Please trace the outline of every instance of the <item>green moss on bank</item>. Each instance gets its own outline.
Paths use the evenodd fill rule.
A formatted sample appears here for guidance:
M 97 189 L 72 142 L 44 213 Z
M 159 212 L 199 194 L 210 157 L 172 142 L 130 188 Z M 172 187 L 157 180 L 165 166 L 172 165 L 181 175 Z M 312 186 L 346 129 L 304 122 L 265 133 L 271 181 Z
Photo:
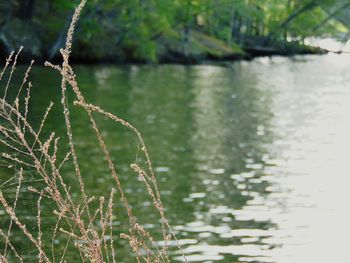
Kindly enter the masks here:
M 263 44 L 263 39 L 257 38 L 248 39 L 242 47 L 234 43 L 229 46 L 226 42 L 199 31 L 193 30 L 185 38 L 182 31 L 169 30 L 160 34 L 147 44 L 130 42 L 129 45 L 120 44 L 122 40 L 117 36 L 108 34 L 103 31 L 98 31 L 94 33 L 93 37 L 83 37 L 84 32 L 81 32 L 81 37 L 77 37 L 73 46 L 72 62 L 81 63 L 183 63 L 195 64 L 210 60 L 214 61 L 248 59 L 257 56 L 284 55 L 307 54 L 320 54 L 325 52 L 320 49 L 299 44 L 295 42 L 272 41 L 267 44 Z M 0 56 L 2 60 L 13 50 L 18 50 L 20 46 L 24 45 L 24 55 L 21 57 L 28 61 L 34 58 L 38 60 L 53 60 L 58 59 L 58 54 L 56 51 L 56 57 L 49 57 L 53 46 L 52 41 L 43 41 L 42 32 L 34 30 L 32 25 L 24 23 L 20 20 L 14 19 L 4 31 L 0 32 Z M 65 43 L 63 38 L 62 45 Z

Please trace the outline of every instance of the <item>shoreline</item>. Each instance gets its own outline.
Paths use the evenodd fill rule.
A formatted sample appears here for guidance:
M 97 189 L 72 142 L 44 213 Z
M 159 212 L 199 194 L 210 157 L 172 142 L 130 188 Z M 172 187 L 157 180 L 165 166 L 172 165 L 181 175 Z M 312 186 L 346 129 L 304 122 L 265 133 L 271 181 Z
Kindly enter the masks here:
M 122 60 L 108 58 L 102 59 L 91 59 L 72 56 L 70 62 L 74 65 L 116 65 L 120 66 L 125 65 L 202 65 L 220 63 L 232 63 L 242 61 L 250 61 L 260 57 L 271 57 L 275 56 L 288 57 L 292 57 L 298 55 L 325 55 L 331 52 L 324 49 L 307 46 L 307 48 L 299 51 L 299 52 L 283 52 L 275 50 L 263 50 L 259 49 L 255 50 L 249 49 L 245 49 L 245 55 L 233 55 L 222 57 L 218 57 L 210 56 L 198 58 L 199 57 L 188 57 L 186 58 L 180 55 L 178 58 L 173 59 L 165 58 L 161 58 L 156 62 L 152 62 L 141 60 L 130 59 Z M 19 57 L 18 62 L 19 65 L 27 64 L 34 60 L 36 65 L 44 62 L 49 61 L 55 64 L 61 64 L 61 59 L 56 57 L 50 60 L 43 57 L 31 57 L 26 54 Z M 1 60 L 5 61 L 6 57 L 2 57 Z

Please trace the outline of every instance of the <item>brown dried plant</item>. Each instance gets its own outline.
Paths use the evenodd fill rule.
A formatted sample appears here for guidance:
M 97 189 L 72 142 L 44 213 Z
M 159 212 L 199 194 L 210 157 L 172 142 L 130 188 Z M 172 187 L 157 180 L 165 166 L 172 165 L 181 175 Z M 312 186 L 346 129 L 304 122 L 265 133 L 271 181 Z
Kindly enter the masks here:
M 29 105 L 32 84 L 28 80 L 33 61 L 26 72 L 14 100 L 10 101 L 8 94 L 13 74 L 22 48 L 16 54 L 12 52 L 6 61 L 0 76 L 0 81 L 8 74 L 3 96 L 0 100 L 0 129 L 1 161 L 12 167 L 17 171 L 15 176 L 11 180 L 17 185 L 14 199 L 11 203 L 4 194 L 0 185 L 0 202 L 9 218 L 7 229 L 0 228 L 0 237 L 4 245 L 0 252 L 0 262 L 24 261 L 21 251 L 16 248 L 11 235 L 13 228 L 19 229 L 33 246 L 37 252 L 37 262 L 67 262 L 66 255 L 71 250 L 76 250 L 79 254 L 82 262 L 117 262 L 118 258 L 115 247 L 116 238 L 126 239 L 130 245 L 130 258 L 134 257 L 137 262 L 170 262 L 167 242 L 171 239 L 175 239 L 185 262 L 186 259 L 166 218 L 156 178 L 148 151 L 140 132 L 128 122 L 94 105 L 87 103 L 78 86 L 74 72 L 69 63 L 75 26 L 87 0 L 82 0 L 76 9 L 69 28 L 65 48 L 60 50 L 63 60 L 62 65 L 54 65 L 46 61 L 45 65 L 58 71 L 62 77 L 61 84 L 61 101 L 69 147 L 69 151 L 59 160 L 60 139 L 53 131 L 47 139 L 43 138 L 42 132 L 45 128 L 45 123 L 53 106 L 52 102 L 47 109 L 38 129 L 34 128 L 29 120 Z M 138 223 L 130 206 L 117 172 L 115 164 L 112 160 L 105 141 L 95 119 L 95 114 L 100 114 L 112 121 L 122 125 L 135 134 L 138 139 L 141 151 L 146 161 L 146 167 L 139 163 L 131 163 L 131 168 L 144 184 L 147 192 L 159 214 L 162 224 L 162 246 Z M 84 176 L 81 171 L 71 125 L 70 108 L 67 97 L 67 89 L 72 89 L 75 96 L 74 105 L 81 107 L 85 111 L 107 163 L 111 175 L 115 182 L 116 189 L 112 188 L 109 196 L 101 196 L 98 200 L 93 196 L 89 196 L 84 186 Z M 21 200 L 20 195 L 25 189 L 37 196 L 36 209 L 36 227 L 35 231 L 28 229 L 19 215 L 17 207 Z M 117 192 L 128 215 L 129 232 L 113 237 L 113 224 L 115 201 Z M 49 200 L 55 207 L 52 212 L 55 219 L 51 240 L 51 244 L 44 244 L 42 228 L 43 215 L 41 205 L 44 200 Z M 71 186 L 62 171 L 61 167 L 70 161 L 73 165 L 75 175 L 79 183 L 81 198 L 74 198 L 71 192 Z M 24 180 L 27 186 L 31 179 L 26 177 L 25 171 L 33 171 L 39 176 L 42 183 L 38 186 L 33 184 L 24 189 Z M 66 245 L 62 248 L 57 248 L 54 241 L 58 235 L 66 236 Z M 92 209 L 94 201 L 98 203 L 97 208 Z

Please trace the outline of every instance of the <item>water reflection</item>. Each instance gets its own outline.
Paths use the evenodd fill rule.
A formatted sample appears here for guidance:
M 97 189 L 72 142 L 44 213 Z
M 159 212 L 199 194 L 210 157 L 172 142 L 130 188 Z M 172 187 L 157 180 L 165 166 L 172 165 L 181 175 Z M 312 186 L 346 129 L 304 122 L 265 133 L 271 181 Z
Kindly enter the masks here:
M 347 56 L 328 55 L 319 57 L 263 58 L 250 62 L 233 63 L 227 66 L 130 66 L 120 67 L 108 66 L 76 67 L 82 89 L 89 101 L 133 122 L 142 132 L 150 150 L 161 188 L 169 219 L 177 233 L 190 262 L 327 262 L 346 259 L 349 215 L 347 211 L 348 153 L 350 144 L 349 91 L 348 87 L 350 63 Z M 142 219 L 145 228 L 159 235 L 159 224 L 156 213 L 150 212 L 151 204 L 136 177 L 130 174 L 129 165 L 139 150 L 133 135 L 123 128 L 100 118 L 98 122 L 108 143 L 114 160 L 123 174 L 122 181 L 137 216 Z M 92 139 L 94 134 L 85 127 L 86 117 L 82 111 L 77 110 L 72 113 L 74 119 L 73 127 L 80 142 L 78 146 L 83 170 L 89 191 L 97 195 L 109 189 L 113 183 L 105 167 L 97 146 Z M 34 114 L 33 121 L 43 112 L 48 97 L 57 102 L 59 94 L 54 88 L 54 75 L 41 68 L 34 68 L 33 77 L 38 83 L 33 98 L 32 110 Z M 48 123 L 64 136 L 64 128 L 57 125 L 58 120 L 63 120 L 58 111 L 54 111 Z M 123 230 L 123 214 L 119 215 L 115 223 Z M 172 254 L 174 262 L 180 258 L 174 247 Z M 128 255 L 121 248 L 124 244 L 118 244 L 120 255 Z M 0 183 L 6 179 L 3 175 Z

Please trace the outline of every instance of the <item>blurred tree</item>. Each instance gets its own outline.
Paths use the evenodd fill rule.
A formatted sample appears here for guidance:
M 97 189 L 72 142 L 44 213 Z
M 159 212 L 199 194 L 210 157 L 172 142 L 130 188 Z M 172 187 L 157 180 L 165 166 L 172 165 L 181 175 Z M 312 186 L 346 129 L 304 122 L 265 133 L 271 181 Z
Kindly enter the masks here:
M 240 45 L 244 48 L 248 46 L 277 41 L 300 40 L 313 36 L 320 37 L 340 34 L 344 32 L 345 26 L 350 28 L 350 22 L 343 19 L 340 14 L 350 9 L 350 0 L 201 0 L 89 0 L 78 25 L 76 39 L 79 55 L 83 58 L 90 58 L 115 57 L 121 60 L 130 59 L 150 61 L 157 61 L 159 52 L 159 40 L 167 38 L 173 39 L 178 34 L 181 44 L 182 53 L 186 56 L 192 48 L 191 40 L 194 32 L 199 32 L 226 42 L 228 46 Z M 29 34 L 35 34 L 41 44 L 36 49 L 47 57 L 55 57 L 65 41 L 65 32 L 74 8 L 78 1 L 66 0 L 10 0 L 0 2 L 0 40 L 6 47 L 16 35 L 23 34 L 21 28 L 32 27 L 34 30 L 25 30 Z M 15 19 L 22 21 L 22 27 L 18 23 L 14 26 Z M 14 36 L 10 35 L 11 29 Z
M 21 0 L 19 4 L 18 14 L 19 18 L 23 19 L 24 20 L 31 20 L 33 16 L 35 4 L 35 0 Z

